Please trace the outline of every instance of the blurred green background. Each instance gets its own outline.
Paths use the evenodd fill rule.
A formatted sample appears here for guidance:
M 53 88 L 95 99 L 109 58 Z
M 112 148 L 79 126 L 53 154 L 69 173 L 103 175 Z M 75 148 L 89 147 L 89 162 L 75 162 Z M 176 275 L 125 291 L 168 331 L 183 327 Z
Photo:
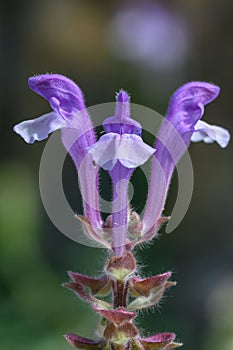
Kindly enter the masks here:
M 50 108 L 44 100 L 29 90 L 26 79 L 33 74 L 51 72 L 66 75 L 76 81 L 85 93 L 87 106 L 114 101 L 115 92 L 123 88 L 131 93 L 132 102 L 147 106 L 163 114 L 173 91 L 186 81 L 197 80 L 213 82 L 221 86 L 222 91 L 219 99 L 207 108 L 205 119 L 210 123 L 222 125 L 232 131 L 232 117 L 233 7 L 231 2 L 226 0 L 129 1 L 53 0 L 8 1 L 2 0 L 0 4 L 0 21 L 1 25 L 0 44 L 1 89 L 0 148 L 1 155 L 0 170 L 0 349 L 7 350 L 65 350 L 70 348 L 61 335 L 70 332 L 92 337 L 97 318 L 87 305 L 82 304 L 71 292 L 61 287 L 61 283 L 67 280 L 66 271 L 72 270 L 93 275 L 99 274 L 106 257 L 104 251 L 80 245 L 70 240 L 58 231 L 48 219 L 41 202 L 38 183 L 38 169 L 45 141 L 28 146 L 12 130 L 13 125 L 25 119 L 30 119 L 48 112 Z M 184 343 L 184 349 L 215 350 L 233 350 L 233 257 L 232 212 L 233 195 L 232 178 L 233 173 L 232 144 L 224 151 L 216 145 L 193 144 L 190 148 L 195 177 L 194 193 L 190 207 L 183 221 L 171 235 L 161 234 L 158 241 L 137 253 L 145 277 L 171 269 L 178 286 L 169 291 L 158 309 L 140 314 L 138 320 L 147 335 L 162 331 L 174 331 Z M 72 180 L 75 176 L 71 167 L 71 175 L 67 174 L 67 194 L 78 212 L 80 211 L 80 197 L 73 190 Z M 176 191 L 173 186 L 169 196 L 166 212 L 170 214 Z M 133 205 L 140 207 L 140 196 Z

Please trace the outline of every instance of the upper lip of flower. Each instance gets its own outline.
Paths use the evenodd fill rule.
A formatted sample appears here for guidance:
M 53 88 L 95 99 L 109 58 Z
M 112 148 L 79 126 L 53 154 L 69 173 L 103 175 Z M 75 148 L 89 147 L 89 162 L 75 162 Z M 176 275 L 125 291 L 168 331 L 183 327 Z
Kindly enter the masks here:
M 32 77 L 28 79 L 29 86 L 32 90 L 40 95 L 49 101 L 51 108 L 63 117 L 66 118 L 72 115 L 75 111 L 79 111 L 85 109 L 85 105 L 83 96 L 82 92 L 78 86 L 71 80 L 63 76 L 56 74 L 46 74 Z

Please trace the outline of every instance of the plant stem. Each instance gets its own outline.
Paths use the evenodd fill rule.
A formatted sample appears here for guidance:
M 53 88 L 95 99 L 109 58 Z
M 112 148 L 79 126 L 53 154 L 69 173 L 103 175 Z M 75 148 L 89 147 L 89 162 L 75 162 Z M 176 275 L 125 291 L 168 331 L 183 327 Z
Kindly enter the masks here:
M 128 282 L 126 281 L 116 281 L 114 282 L 113 283 L 113 304 L 114 308 L 125 307 L 127 306 L 128 286 Z

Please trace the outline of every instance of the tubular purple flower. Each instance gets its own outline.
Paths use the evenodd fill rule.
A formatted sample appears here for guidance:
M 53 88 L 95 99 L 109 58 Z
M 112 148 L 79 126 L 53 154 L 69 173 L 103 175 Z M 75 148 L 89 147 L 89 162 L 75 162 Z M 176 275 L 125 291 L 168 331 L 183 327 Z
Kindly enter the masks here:
M 115 115 L 106 119 L 103 123 L 103 125 L 107 134 L 102 136 L 97 143 L 90 147 L 89 151 L 95 163 L 109 171 L 112 180 L 113 186 L 112 219 L 112 248 L 116 256 L 122 256 L 125 251 L 128 221 L 128 186 L 129 180 L 135 168 L 146 162 L 155 151 L 154 149 L 144 143 L 141 138 L 141 125 L 136 121 L 130 118 L 130 99 L 128 95 L 125 91 L 121 90 L 116 97 L 116 106 Z
M 219 87 L 215 85 L 203 82 L 192 82 L 186 84 L 177 90 L 172 97 L 170 103 L 166 117 L 163 121 L 158 134 L 155 147 L 156 151 L 152 163 L 152 170 L 147 201 L 143 221 L 143 233 L 146 239 L 152 238 L 159 228 L 159 220 L 161 216 L 165 202 L 171 178 L 176 165 L 188 147 L 191 141 L 204 141 L 209 143 L 216 141 L 222 147 L 226 147 L 229 141 L 230 136 L 227 130 L 216 126 L 211 126 L 200 120 L 204 113 L 204 106 L 214 100 L 218 95 L 220 91 Z
M 90 118 L 86 110 L 82 92 L 78 86 L 71 80 L 61 75 L 53 74 L 46 74 L 29 78 L 28 82 L 31 89 L 43 97 L 48 100 L 53 111 L 38 118 L 22 122 L 18 124 L 14 127 L 14 131 L 20 135 L 27 143 L 33 143 L 47 138 L 50 133 L 58 129 L 62 129 L 62 140 L 64 145 L 67 149 L 72 158 L 79 173 L 80 187 L 82 195 L 85 200 L 83 201 L 84 213 L 93 227 L 100 227 L 102 223 L 100 215 L 98 197 L 98 181 L 97 170 L 92 161 L 91 157 L 88 153 L 87 148 L 96 142 L 94 131 Z M 88 172 L 88 182 L 86 175 Z

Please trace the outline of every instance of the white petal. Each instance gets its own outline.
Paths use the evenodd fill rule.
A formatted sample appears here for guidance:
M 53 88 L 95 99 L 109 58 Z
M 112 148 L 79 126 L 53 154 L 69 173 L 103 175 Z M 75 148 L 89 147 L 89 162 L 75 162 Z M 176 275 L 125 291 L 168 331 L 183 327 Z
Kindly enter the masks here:
M 203 141 L 206 143 L 212 143 L 215 141 L 221 146 L 219 147 L 225 148 L 228 144 L 230 139 L 230 135 L 228 131 L 225 129 L 221 127 L 213 125 L 210 125 L 205 122 L 199 120 L 195 126 L 195 130 L 196 130 L 193 134 L 191 138 L 191 141 L 196 142 Z
M 51 113 L 46 114 L 39 117 L 35 119 L 31 120 L 24 121 L 14 126 L 13 130 L 23 138 L 26 142 L 30 144 L 35 142 L 35 140 L 40 141 L 47 138 L 50 133 L 58 129 L 60 129 L 66 126 L 66 124 L 65 120 L 56 113 L 55 112 L 51 112 Z
M 119 143 L 120 134 L 110 133 L 109 133 L 104 135 L 99 139 L 100 140 L 88 148 L 89 152 L 90 153 L 92 157 L 94 162 L 104 169 L 107 170 L 112 170 L 112 169 L 115 165 L 117 161 L 116 156 L 116 149 Z
M 93 158 L 94 162 L 106 170 L 112 170 L 118 159 L 122 165 L 128 168 L 135 168 L 140 165 L 146 162 L 149 158 L 156 150 L 144 143 L 140 137 L 136 135 L 128 134 L 123 134 L 109 133 L 102 136 L 98 142 L 89 148 L 89 151 Z
M 122 134 L 121 137 L 119 147 L 117 150 L 117 157 L 121 163 L 123 165 L 128 168 L 135 168 L 145 163 L 155 151 L 155 149 L 149 146 L 145 143 L 143 141 L 138 135 L 128 134 Z

